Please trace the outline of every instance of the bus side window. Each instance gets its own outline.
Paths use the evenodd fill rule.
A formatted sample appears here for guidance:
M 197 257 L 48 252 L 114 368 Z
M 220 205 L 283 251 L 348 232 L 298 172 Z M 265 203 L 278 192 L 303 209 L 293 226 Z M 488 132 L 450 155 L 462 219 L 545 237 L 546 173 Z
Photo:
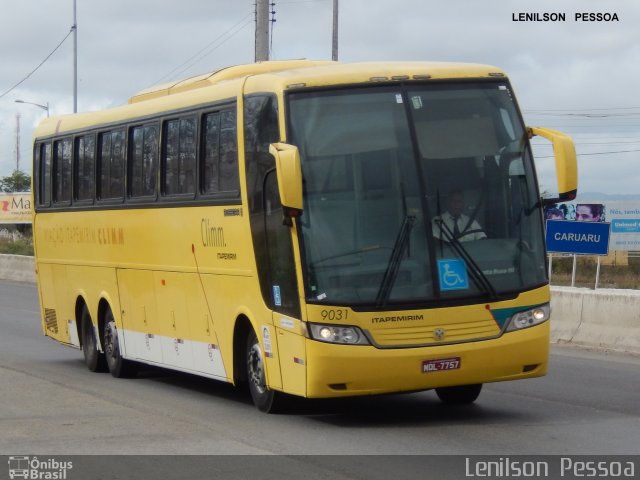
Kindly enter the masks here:
M 51 166 L 52 168 L 51 144 L 47 142 L 38 145 L 36 151 L 37 158 L 36 181 L 36 190 L 38 198 L 38 206 L 49 206 L 51 201 Z
M 239 190 L 239 180 L 237 146 L 236 112 L 232 108 L 207 114 L 203 117 L 203 150 L 201 172 L 201 192 L 205 194 L 211 194 L 227 192 L 237 194 Z
M 283 226 L 282 208 L 279 199 L 274 157 L 269 153 L 269 144 L 279 141 L 277 100 L 275 96 L 259 94 L 245 98 L 244 107 L 245 159 L 248 205 L 255 256 L 262 295 L 265 303 L 275 310 L 300 319 L 301 312 L 298 297 L 290 227 Z
M 57 204 L 69 204 L 71 199 L 71 164 L 72 142 L 71 138 L 66 138 L 54 142 L 53 171 L 53 202 Z
M 219 173 L 220 133 L 220 114 L 218 112 L 205 115 L 203 122 L 203 151 L 201 187 L 202 193 L 215 193 L 219 191 L 218 184 Z
M 283 211 L 280 199 L 276 173 L 274 169 L 267 173 L 264 183 L 265 188 L 263 193 L 264 197 L 265 236 L 268 261 L 268 277 L 272 292 L 271 305 L 273 309 L 281 313 L 296 317 L 300 316 L 300 307 L 296 280 L 295 261 L 293 255 L 293 247 L 290 229 L 283 226 Z
M 227 110 L 221 112 L 220 138 L 220 191 L 239 191 L 239 178 L 237 149 L 236 116 L 235 110 Z
M 94 177 L 95 167 L 95 137 L 92 133 L 81 137 L 77 137 L 75 141 L 74 170 L 74 201 L 93 201 L 95 190 L 95 181 Z
M 156 178 L 158 154 L 158 129 L 156 125 L 146 125 L 142 126 L 133 127 L 130 132 L 130 144 L 131 149 L 129 159 L 130 164 L 129 169 L 130 178 L 129 182 L 130 195 L 133 197 L 153 196 L 156 192 Z
M 124 191 L 124 154 L 125 150 L 124 141 L 125 137 L 123 129 L 101 133 L 100 133 L 98 162 L 99 168 L 98 176 L 100 189 L 98 193 L 100 199 L 122 199 Z
M 191 194 L 195 193 L 196 149 L 196 120 L 194 116 L 189 118 L 173 119 L 164 123 L 165 133 L 163 139 L 162 169 L 163 187 L 163 195 Z

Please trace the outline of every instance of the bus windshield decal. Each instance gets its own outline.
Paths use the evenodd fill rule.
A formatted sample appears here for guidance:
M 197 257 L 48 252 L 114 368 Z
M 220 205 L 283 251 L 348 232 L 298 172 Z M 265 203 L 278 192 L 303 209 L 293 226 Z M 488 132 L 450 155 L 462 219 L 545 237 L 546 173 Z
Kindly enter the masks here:
M 463 261 L 459 259 L 442 259 L 438 261 L 438 267 L 440 286 L 442 291 L 452 290 L 469 289 L 469 283 L 467 270 Z

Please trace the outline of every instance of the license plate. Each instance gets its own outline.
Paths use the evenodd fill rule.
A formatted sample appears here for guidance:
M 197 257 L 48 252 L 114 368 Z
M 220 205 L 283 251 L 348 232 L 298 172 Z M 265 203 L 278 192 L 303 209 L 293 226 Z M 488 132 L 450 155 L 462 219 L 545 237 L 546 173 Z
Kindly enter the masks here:
M 459 369 L 461 365 L 461 361 L 460 357 L 451 357 L 453 358 L 436 359 L 430 360 L 426 360 L 422 362 L 422 372 L 425 373 L 441 371 Z

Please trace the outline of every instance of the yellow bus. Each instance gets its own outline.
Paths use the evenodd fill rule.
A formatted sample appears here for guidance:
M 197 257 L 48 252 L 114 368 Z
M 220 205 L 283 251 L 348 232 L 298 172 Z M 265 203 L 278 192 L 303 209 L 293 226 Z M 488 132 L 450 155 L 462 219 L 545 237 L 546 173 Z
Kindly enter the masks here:
M 304 60 L 267 62 L 234 67 L 141 92 L 118 108 L 46 119 L 34 135 L 34 234 L 43 334 L 81 350 L 91 371 L 109 370 L 116 377 L 132 375 L 141 362 L 246 386 L 260 411 L 277 411 L 290 396 L 317 398 L 354 396 L 434 389 L 444 403 L 473 403 L 484 383 L 538 377 L 547 372 L 549 343 L 549 296 L 541 201 L 529 140 L 534 134 L 547 138 L 554 146 L 559 199 L 574 199 L 577 187 L 576 154 L 570 137 L 548 129 L 525 127 L 507 76 L 496 67 L 468 64 L 405 62 L 348 64 Z

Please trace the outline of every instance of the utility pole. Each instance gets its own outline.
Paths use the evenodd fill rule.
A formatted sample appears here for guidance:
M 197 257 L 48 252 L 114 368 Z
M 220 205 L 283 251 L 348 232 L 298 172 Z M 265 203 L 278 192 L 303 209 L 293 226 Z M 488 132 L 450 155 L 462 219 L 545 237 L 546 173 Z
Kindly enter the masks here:
M 73 73 L 73 112 L 77 114 L 77 80 L 78 76 L 77 69 L 77 58 L 78 54 L 77 49 L 77 27 L 76 4 L 76 0 L 73 0 L 73 23 L 72 28 L 74 35 L 74 50 Z
M 19 172 L 20 168 L 20 114 L 17 114 L 16 117 L 16 172 Z
M 270 60 L 269 59 L 269 0 L 256 0 L 256 19 L 255 42 L 255 61 L 257 62 Z
M 338 9 L 339 11 L 338 4 L 338 0 L 333 0 L 333 23 L 332 46 L 332 61 L 338 61 Z

